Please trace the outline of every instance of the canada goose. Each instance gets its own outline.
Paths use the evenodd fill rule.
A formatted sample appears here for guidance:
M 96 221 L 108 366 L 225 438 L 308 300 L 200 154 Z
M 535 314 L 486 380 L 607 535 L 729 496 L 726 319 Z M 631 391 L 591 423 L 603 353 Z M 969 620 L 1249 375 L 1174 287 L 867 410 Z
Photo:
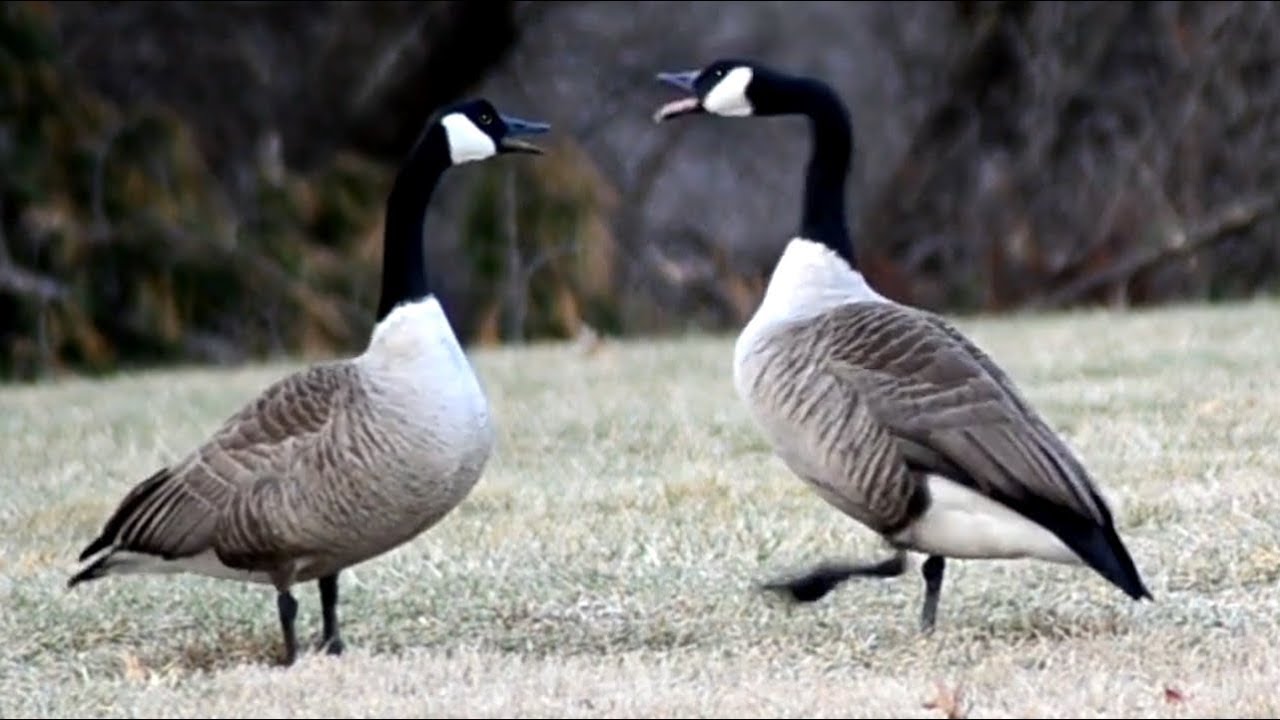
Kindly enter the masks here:
M 109 575 L 132 573 L 187 573 L 274 585 L 284 641 L 286 666 L 297 658 L 295 584 L 317 579 L 323 616 L 322 646 L 333 656 L 343 651 L 336 613 L 339 571 L 394 549 L 434 525 L 470 492 L 486 466 L 494 441 L 487 400 L 426 278 L 423 242 L 425 212 L 437 183 L 449 167 L 508 153 L 541 153 L 542 149 L 513 137 L 546 132 L 549 125 L 503 116 L 484 98 L 446 106 L 425 128 L 397 174 L 386 204 L 381 295 L 371 339 L 359 356 L 311 366 L 275 382 L 223 423 L 209 439 L 178 461 L 137 484 L 118 505 L 98 537 L 85 547 L 78 560 L 91 562 L 68 580 L 68 587 Z
M 657 123 L 697 113 L 734 117 L 800 115 L 808 117 L 811 142 L 799 232 L 787 244 L 774 269 L 759 307 L 736 339 L 733 362 L 734 388 L 782 461 L 829 503 L 879 534 L 895 552 L 889 559 L 871 564 L 824 564 L 797 578 L 764 585 L 799 603 L 815 601 L 852 576 L 895 577 L 905 573 L 907 550 L 925 554 L 922 631 L 933 630 L 946 558 L 1036 559 L 1089 566 L 1134 599 L 1152 598 L 1113 524 L 1112 514 L 1085 467 L 1024 399 L 1008 376 L 984 353 L 940 316 L 884 298 L 862 277 L 846 220 L 844 189 L 854 149 L 849 111 L 835 91 L 821 80 L 787 74 L 749 60 L 721 59 L 698 71 L 659 73 L 658 80 L 681 90 L 686 96 L 664 105 L 653 116 Z

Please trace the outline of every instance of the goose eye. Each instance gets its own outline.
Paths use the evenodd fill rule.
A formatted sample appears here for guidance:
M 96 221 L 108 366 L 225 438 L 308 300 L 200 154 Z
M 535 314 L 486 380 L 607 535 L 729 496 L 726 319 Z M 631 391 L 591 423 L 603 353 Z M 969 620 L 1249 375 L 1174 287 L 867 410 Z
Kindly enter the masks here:
M 480 125 L 490 125 L 492 122 L 492 116 L 487 113 L 482 113 L 479 118 Z

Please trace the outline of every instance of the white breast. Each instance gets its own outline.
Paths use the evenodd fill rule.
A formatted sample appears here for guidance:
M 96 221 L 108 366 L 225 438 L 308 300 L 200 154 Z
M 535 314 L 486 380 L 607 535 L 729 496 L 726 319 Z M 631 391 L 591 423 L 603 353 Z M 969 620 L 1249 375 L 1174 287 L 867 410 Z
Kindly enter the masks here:
M 738 337 L 735 345 L 734 364 L 735 387 L 743 400 L 750 402 L 745 391 L 752 372 L 751 357 L 758 343 L 783 324 L 816 316 L 842 304 L 859 301 L 893 302 L 874 290 L 861 274 L 836 253 L 821 243 L 797 236 L 789 241 L 773 272 L 760 305 Z
M 421 301 L 398 306 L 375 329 L 368 348 L 358 361 L 367 378 L 376 402 L 383 404 L 387 415 L 402 418 L 434 448 L 432 452 L 442 458 L 453 455 L 471 457 L 478 452 L 486 454 L 493 441 L 487 398 L 438 301 L 431 296 Z

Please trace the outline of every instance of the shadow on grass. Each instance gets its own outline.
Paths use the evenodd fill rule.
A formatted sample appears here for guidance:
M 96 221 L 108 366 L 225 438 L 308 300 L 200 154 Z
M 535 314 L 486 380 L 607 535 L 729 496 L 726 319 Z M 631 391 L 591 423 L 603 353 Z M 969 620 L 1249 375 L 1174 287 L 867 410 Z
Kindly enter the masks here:
M 1001 647 L 1050 644 L 1066 640 L 1122 638 L 1134 632 L 1135 619 L 1124 607 L 1056 608 L 1003 606 L 983 613 L 970 603 L 940 610 L 937 629 L 931 637 L 919 632 L 913 603 L 883 617 L 873 627 L 817 605 L 779 607 L 762 595 L 758 612 L 743 607 L 736 618 L 717 618 L 713 609 L 702 607 L 619 607 L 610 603 L 583 601 L 535 608 L 519 604 L 434 614 L 421 606 L 390 604 L 372 615 L 352 611 L 342 626 L 347 648 L 379 655 L 398 655 L 410 649 L 448 655 L 461 647 L 526 658 L 606 657 L 637 652 L 665 654 L 694 650 L 740 652 L 771 646 L 781 652 L 820 656 L 839 655 L 843 661 L 875 663 L 884 653 L 911 648 L 954 658 Z M 212 673 L 242 665 L 279 669 L 284 646 L 275 623 L 249 626 L 233 623 L 228 616 L 226 628 L 134 628 L 112 640 L 99 637 L 96 649 L 121 656 L 123 675 Z M 317 637 L 300 631 L 301 655 L 315 654 Z
M 942 617 L 939 618 L 939 639 L 943 645 L 967 645 L 973 648 L 988 648 L 1043 644 L 1054 644 L 1070 640 L 1114 640 L 1132 635 L 1135 631 L 1133 618 L 1123 611 L 1099 608 L 1086 614 L 1077 611 L 1063 611 L 1043 608 L 1011 615 L 1005 615 L 996 620 L 967 618 L 952 620 L 948 628 L 942 628 Z
M 207 635 L 192 639 L 188 642 L 152 649 L 139 653 L 138 662 L 143 668 L 160 673 L 199 673 L 212 672 L 249 665 L 272 667 L 280 667 L 283 656 L 283 643 L 278 633 L 264 633 L 238 632 L 228 629 L 211 636 Z M 125 675 L 131 674 L 127 658 L 125 664 Z M 310 648 L 303 646 L 302 653 L 307 652 Z

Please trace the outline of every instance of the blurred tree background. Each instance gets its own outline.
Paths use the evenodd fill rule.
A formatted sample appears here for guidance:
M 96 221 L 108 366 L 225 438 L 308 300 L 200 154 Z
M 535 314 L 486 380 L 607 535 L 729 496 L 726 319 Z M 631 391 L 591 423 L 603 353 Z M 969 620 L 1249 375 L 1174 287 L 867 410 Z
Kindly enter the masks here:
M 504 111 L 553 123 L 548 155 L 531 162 L 489 162 L 447 176 L 427 217 L 430 274 L 459 333 L 470 344 L 573 336 L 585 326 L 616 335 L 734 329 L 750 315 L 779 251 L 795 227 L 807 137 L 800 119 L 683 122 L 656 128 L 649 115 L 671 95 L 652 80 L 655 70 L 694 68 L 722 55 L 749 56 L 831 81 L 851 105 L 858 137 L 849 197 L 864 271 L 888 296 L 945 312 L 1215 300 L 1277 291 L 1277 185 L 1280 175 L 1280 13 L 1274 3 L 1224 2 L 167 2 L 8 2 L 0 7 L 0 375 L 9 380 L 162 363 L 236 362 L 282 354 L 319 356 L 360 351 L 369 332 L 378 291 L 382 205 L 397 164 L 433 109 L 463 95 L 486 94 Z

